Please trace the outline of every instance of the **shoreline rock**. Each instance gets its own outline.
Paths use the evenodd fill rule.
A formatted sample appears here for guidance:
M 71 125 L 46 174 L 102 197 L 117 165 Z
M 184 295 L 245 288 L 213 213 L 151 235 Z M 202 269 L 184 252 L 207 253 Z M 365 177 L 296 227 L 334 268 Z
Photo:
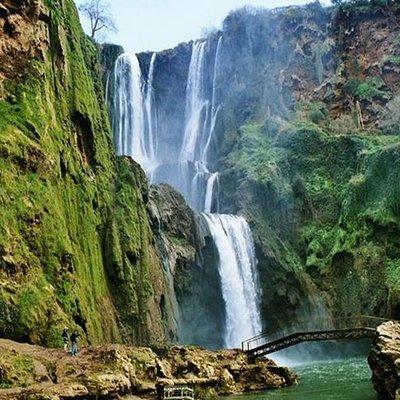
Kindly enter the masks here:
M 377 328 L 377 336 L 373 343 L 369 354 L 368 361 L 373 374 L 372 380 L 375 389 L 378 393 L 380 400 L 400 400 L 400 322 L 388 321 Z
M 83 348 L 77 357 L 72 357 L 57 349 L 49 349 L 31 345 L 18 343 L 0 339 L 0 400 L 66 400 L 88 398 L 115 399 L 125 395 L 127 399 L 156 398 L 164 386 L 187 384 L 194 388 L 197 394 L 201 394 L 201 398 L 211 398 L 219 396 L 279 388 L 297 383 L 297 376 L 287 368 L 279 367 L 272 361 L 267 359 L 252 361 L 240 350 L 223 350 L 214 352 L 195 347 L 173 347 L 154 350 L 143 347 L 130 347 L 122 345 L 107 345 L 100 347 Z

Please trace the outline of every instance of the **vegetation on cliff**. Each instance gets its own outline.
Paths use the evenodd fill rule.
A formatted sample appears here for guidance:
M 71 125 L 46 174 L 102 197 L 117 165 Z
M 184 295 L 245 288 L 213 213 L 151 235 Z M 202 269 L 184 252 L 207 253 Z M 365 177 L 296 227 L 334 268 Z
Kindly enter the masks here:
M 92 343 L 128 341 L 132 343 L 164 340 L 164 329 L 159 301 L 165 289 L 161 265 L 155 252 L 146 203 L 147 183 L 139 167 L 127 160 L 115 160 L 108 116 L 105 106 L 98 48 L 82 31 L 73 1 L 20 2 L 6 0 L 0 15 L 0 28 L 4 33 L 0 40 L 0 197 L 0 336 L 52 346 L 61 344 L 60 332 L 64 326 L 78 328 L 85 339 Z
M 399 157 L 400 141 L 398 136 L 370 136 L 363 134 L 337 135 L 310 121 L 301 120 L 279 125 L 274 120 L 268 120 L 262 125 L 248 125 L 242 128 L 238 144 L 227 160 L 228 169 L 240 175 L 241 188 L 238 195 L 240 207 L 249 214 L 258 236 L 280 262 L 294 270 L 306 272 L 325 294 L 325 300 L 337 316 L 345 316 L 351 313 L 378 315 L 398 315 L 398 306 L 400 299 L 399 271 L 400 259 L 395 243 L 399 230 Z M 262 199 L 269 198 L 267 203 Z
M 400 288 L 398 279 L 400 260 L 396 245 L 399 228 L 398 190 L 399 128 L 396 107 L 398 100 L 400 71 L 396 63 L 400 31 L 398 5 L 394 2 L 353 1 L 336 8 L 323 8 L 315 3 L 306 7 L 289 7 L 272 14 L 263 10 L 243 10 L 230 14 L 224 25 L 224 46 L 229 47 L 230 58 L 222 66 L 225 76 L 232 76 L 226 71 L 244 71 L 233 84 L 227 85 L 222 77 L 218 84 L 229 88 L 224 98 L 224 112 L 217 124 L 217 149 L 220 157 L 215 160 L 225 169 L 220 181 L 223 189 L 222 210 L 241 212 L 251 221 L 255 235 L 262 284 L 264 288 L 263 311 L 271 325 L 280 324 L 279 317 L 275 321 L 271 309 L 280 309 L 292 321 L 292 308 L 302 309 L 305 293 L 320 293 L 329 310 L 338 316 L 354 313 L 399 316 Z M 261 33 L 269 32 L 269 41 L 261 43 L 257 38 Z M 251 37 L 251 46 L 237 45 L 244 37 Z M 242 57 L 233 56 L 241 50 Z M 277 290 L 271 295 L 271 285 Z

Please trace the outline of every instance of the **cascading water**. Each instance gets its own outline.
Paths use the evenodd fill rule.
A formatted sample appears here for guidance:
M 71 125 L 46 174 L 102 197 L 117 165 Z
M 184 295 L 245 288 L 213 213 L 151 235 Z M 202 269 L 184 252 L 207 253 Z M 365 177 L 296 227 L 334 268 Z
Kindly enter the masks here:
M 196 161 L 196 151 L 198 148 L 198 144 L 202 137 L 204 132 L 204 123 L 206 120 L 202 114 L 205 113 L 208 103 L 204 98 L 204 61 L 206 42 L 195 42 L 193 46 L 187 84 L 186 107 L 186 123 L 181 152 L 180 157 L 180 162 Z
M 214 131 L 219 111 L 220 111 L 220 105 L 217 106 L 217 80 L 219 68 L 219 62 L 221 53 L 222 43 L 222 35 L 218 41 L 215 58 L 212 88 L 211 113 L 211 119 L 209 132 L 204 149 L 202 159 L 203 163 L 206 163 L 210 147 L 211 141 Z
M 156 128 L 157 121 L 154 114 L 153 107 L 153 101 L 154 103 L 153 94 L 153 84 L 155 63 L 157 57 L 157 53 L 153 53 L 150 64 L 149 71 L 148 79 L 146 89 L 145 110 L 146 108 L 147 125 L 149 146 L 150 152 L 150 156 L 154 161 L 156 158 L 156 153 L 154 137 L 154 132 Z
M 259 312 L 256 261 L 254 254 L 254 245 L 250 229 L 244 218 L 232 215 L 210 214 L 203 214 L 206 220 L 219 253 L 219 270 L 222 286 L 222 292 L 226 308 L 225 346 L 229 348 L 239 346 L 242 341 L 253 336 L 261 331 L 261 324 Z
M 207 181 L 206 192 L 204 210 L 205 213 L 211 213 L 212 207 L 213 207 L 213 203 L 215 187 L 218 183 L 219 177 L 219 173 L 217 172 L 213 174 L 212 174 Z
M 219 255 L 218 270 L 220 277 L 226 316 L 224 342 L 227 347 L 240 346 L 241 341 L 260 332 L 261 324 L 259 309 L 260 302 L 254 244 L 250 228 L 244 217 L 222 214 L 212 214 L 218 202 L 215 189 L 218 187 L 219 173 L 209 171 L 209 153 L 218 115 L 222 105 L 218 103 L 217 86 L 219 60 L 221 56 L 223 40 L 220 36 L 214 56 L 214 67 L 211 88 L 207 88 L 206 67 L 207 41 L 198 41 L 193 43 L 186 89 L 186 104 L 184 130 L 181 139 L 181 147 L 177 159 L 167 160 L 157 159 L 158 137 L 153 85 L 157 55 L 154 53 L 151 58 L 147 82 L 143 81 L 138 58 L 133 55 L 123 55 L 118 58 L 115 68 L 115 88 L 114 133 L 118 153 L 129 155 L 141 163 L 153 183 L 169 183 L 182 193 L 189 204 L 198 211 L 202 212 Z
M 145 87 L 138 58 L 135 54 L 129 54 L 125 53 L 118 57 L 115 65 L 114 74 L 114 78 L 115 92 L 113 116 L 114 124 L 114 137 L 117 153 L 119 155 L 128 155 L 135 159 L 147 171 L 153 168 L 155 163 L 154 156 L 154 147 L 152 129 L 153 124 L 152 119 L 151 105 L 152 101 L 152 84 L 148 85 L 147 96 L 146 99 Z M 148 122 L 146 127 L 146 118 Z

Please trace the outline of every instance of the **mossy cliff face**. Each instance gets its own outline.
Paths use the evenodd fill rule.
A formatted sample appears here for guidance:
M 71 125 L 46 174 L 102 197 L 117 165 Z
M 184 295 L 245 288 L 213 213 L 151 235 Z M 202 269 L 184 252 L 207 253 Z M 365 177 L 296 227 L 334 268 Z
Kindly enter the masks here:
M 170 341 L 177 341 L 177 329 L 175 321 L 174 306 L 170 299 L 174 294 L 168 280 L 168 270 L 164 269 L 163 259 L 158 256 L 157 237 L 153 234 L 151 217 L 153 205 L 150 201 L 147 181 L 144 173 L 138 164 L 128 157 L 117 158 L 117 178 L 114 184 L 114 195 L 115 199 L 106 222 L 106 233 L 104 239 L 104 257 L 109 283 L 122 324 L 122 330 L 124 341 L 132 343 L 161 345 L 166 338 Z
M 78 15 L 72 0 L 46 1 L 20 1 L 6 0 L 0 6 L 0 263 L 0 336 L 49 345 L 60 345 L 60 330 L 65 326 L 79 329 L 85 340 L 94 343 L 110 341 L 148 342 L 164 340 L 164 332 L 159 301 L 165 289 L 161 264 L 155 252 L 148 214 L 146 181 L 139 167 L 127 159 L 115 160 L 109 123 L 104 103 L 98 48 L 84 34 L 79 23 Z
M 265 294 L 264 309 L 269 311 L 272 303 L 287 310 L 299 303 L 305 291 L 321 295 L 329 309 L 337 316 L 345 316 L 353 314 L 388 315 L 398 316 L 399 299 L 397 242 L 399 225 L 398 203 L 398 162 L 400 141 L 397 136 L 370 137 L 363 135 L 333 135 L 310 123 L 300 122 L 283 128 L 273 137 L 266 135 L 266 126 L 252 125 L 242 129 L 242 136 L 237 149 L 230 155 L 224 181 L 232 181 L 233 176 L 239 184 L 239 189 L 235 189 L 237 205 L 248 217 L 252 224 L 258 249 L 262 282 Z M 301 285 L 287 285 L 284 271 L 294 271 L 288 276 L 297 276 Z M 277 291 L 269 295 L 271 283 L 276 287 Z M 233 188 L 226 192 L 233 195 Z M 310 277 L 313 283 L 310 287 Z
M 267 327 L 284 326 L 296 319 L 327 313 L 338 316 L 359 313 L 397 316 L 399 311 L 398 254 L 395 244 L 398 238 L 397 176 L 398 172 L 398 137 L 400 122 L 398 118 L 400 70 L 399 65 L 400 10 L 397 2 L 360 0 L 346 3 L 339 7 L 324 8 L 317 2 L 304 7 L 289 7 L 272 11 L 247 8 L 233 12 L 226 18 L 222 30 L 205 39 L 204 83 L 207 100 L 214 99 L 219 109 L 210 147 L 208 169 L 220 172 L 220 213 L 242 213 L 253 226 L 263 294 L 263 319 Z M 163 125 L 157 137 L 162 148 L 181 143 L 186 99 L 185 85 L 189 70 L 191 43 L 157 54 L 154 77 L 155 106 L 162 117 Z M 150 53 L 139 54 L 143 77 L 148 75 Z M 215 58 L 219 41 L 219 58 Z
M 263 118 L 256 102 L 252 106 L 253 114 L 243 126 L 230 135 L 232 148 L 223 148 L 222 167 L 225 171 L 221 179 L 223 190 L 222 209 L 244 212 L 253 225 L 264 294 L 263 309 L 273 326 L 281 323 L 272 317 L 274 309 L 281 310 L 291 318 L 307 309 L 314 309 L 317 316 L 322 311 L 318 304 L 324 304 L 336 316 L 366 314 L 399 317 L 398 253 L 395 244 L 398 238 L 399 216 L 397 203 L 399 127 L 390 111 L 398 96 L 398 69 L 389 61 L 397 51 L 397 37 L 399 33 L 399 11 L 397 5 L 380 6 L 365 2 L 328 11 L 313 8 L 293 9 L 289 19 L 289 9 L 277 14 L 278 27 L 290 23 L 292 27 L 288 32 L 294 52 L 288 51 L 291 61 L 284 70 L 277 99 L 284 100 L 283 93 L 294 103 L 282 114 L 283 107 L 274 112 L 270 104 Z M 318 61 L 316 50 L 323 44 L 324 52 L 319 69 L 310 63 Z M 315 26 L 328 16 L 332 24 L 323 28 Z M 288 85 L 287 74 L 297 81 L 297 85 Z M 312 293 L 311 302 L 304 303 L 305 293 Z M 274 34 L 280 39 L 279 28 Z M 278 72 L 273 66 L 271 74 Z

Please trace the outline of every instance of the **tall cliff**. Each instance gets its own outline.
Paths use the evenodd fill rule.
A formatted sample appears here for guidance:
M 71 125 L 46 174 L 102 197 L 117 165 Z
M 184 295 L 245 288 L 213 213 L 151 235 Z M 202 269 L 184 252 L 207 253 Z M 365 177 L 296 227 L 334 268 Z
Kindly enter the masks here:
M 397 243 L 399 231 L 398 178 L 400 124 L 396 112 L 399 102 L 399 6 L 393 1 L 357 1 L 338 8 L 323 8 L 318 4 L 274 10 L 245 9 L 229 14 L 221 31 L 204 40 L 204 73 L 202 80 L 207 107 L 203 111 L 204 129 L 210 132 L 209 173 L 219 171 L 219 187 L 211 203 L 212 211 L 243 214 L 252 226 L 262 293 L 262 314 L 264 327 L 283 327 L 290 321 L 327 311 L 337 315 L 360 313 L 398 316 L 400 311 L 399 254 Z M 181 197 L 169 187 L 149 188 L 142 169 L 129 157 L 116 157 L 104 98 L 113 109 L 112 84 L 109 73 L 122 48 L 104 47 L 100 56 L 98 47 L 83 34 L 73 0 L 35 1 L 2 0 L 0 7 L 0 336 L 47 345 L 59 344 L 62 327 L 77 327 L 89 343 L 122 342 L 150 344 L 176 340 L 180 329 L 182 341 L 220 346 L 225 312 L 220 281 L 215 265 L 216 251 L 204 221 L 189 209 Z M 157 118 L 160 157 L 167 161 L 178 156 L 184 127 L 188 71 L 192 58 L 193 42 L 157 54 L 152 85 Z M 138 55 L 142 76 L 150 74 L 152 53 Z M 205 330 L 204 317 L 211 321 Z
M 284 326 L 288 321 L 327 311 L 339 316 L 355 313 L 398 316 L 400 287 L 398 281 L 399 255 L 395 245 L 399 229 L 397 164 L 400 126 L 395 111 L 398 104 L 400 70 L 398 66 L 400 23 L 400 10 L 397 2 L 358 0 L 336 7 L 324 8 L 317 2 L 304 7 L 289 7 L 271 11 L 247 8 L 231 13 L 224 22 L 223 29 L 200 41 L 205 44 L 201 82 L 204 105 L 201 117 L 206 131 L 210 132 L 209 168 L 211 173 L 219 171 L 219 203 L 213 202 L 213 211 L 243 214 L 251 224 L 255 238 L 263 297 L 262 306 L 264 322 L 270 328 Z M 179 188 L 179 184 L 170 177 L 168 160 L 178 159 L 185 127 L 185 114 L 189 71 L 196 41 L 157 54 L 153 67 L 152 85 L 158 125 L 157 136 L 158 155 L 168 175 L 161 177 Z M 143 80 L 150 75 L 153 53 L 138 54 Z
M 139 166 L 129 159 L 115 157 L 108 117 L 105 105 L 98 48 L 83 33 L 73 0 L 29 1 L 4 0 L 0 2 L 0 285 L 0 336 L 47 345 L 60 345 L 60 331 L 66 326 L 79 329 L 85 341 L 93 344 L 106 342 L 159 343 L 177 336 L 167 274 L 157 253 L 147 181 Z
M 298 274 L 310 277 L 333 314 L 339 316 L 366 314 L 398 317 L 400 288 L 396 277 L 399 272 L 399 255 L 394 244 L 398 239 L 399 217 L 397 202 L 399 130 L 393 107 L 398 101 L 400 71 L 395 61 L 399 50 L 400 17 L 398 4 L 392 3 L 364 2 L 351 2 L 335 9 L 321 9 L 317 4 L 301 9 L 288 9 L 271 16 L 276 25 L 272 38 L 275 47 L 268 52 L 265 81 L 272 75 L 274 88 L 265 90 L 264 114 L 259 101 L 252 104 L 250 116 L 239 129 L 234 130 L 232 147 L 223 151 L 222 162 L 226 169 L 221 185 L 225 184 L 226 204 L 232 204 L 232 196 L 236 196 L 235 206 L 249 214 L 258 238 L 260 265 L 264 272 L 265 292 L 270 290 L 271 281 L 280 289 L 263 304 L 268 314 L 275 299 L 278 305 L 293 299 L 293 291 L 284 284 L 277 282 L 276 265 L 289 266 Z M 284 48 L 280 41 L 287 46 L 283 57 L 275 54 Z

